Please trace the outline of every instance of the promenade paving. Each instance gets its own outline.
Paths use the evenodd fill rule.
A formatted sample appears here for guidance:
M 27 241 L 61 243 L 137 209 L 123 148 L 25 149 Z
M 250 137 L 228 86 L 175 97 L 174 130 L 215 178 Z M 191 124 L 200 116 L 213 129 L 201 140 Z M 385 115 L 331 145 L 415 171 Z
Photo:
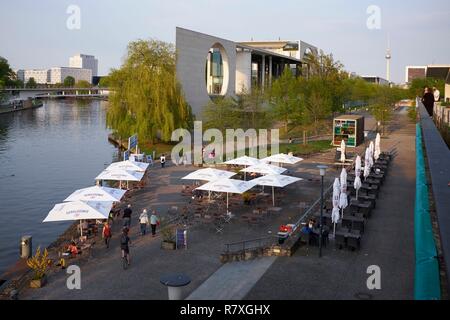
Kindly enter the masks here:
M 393 161 L 388 175 L 381 189 L 375 210 L 367 225 L 362 240 L 362 246 L 359 252 L 335 249 L 332 242 L 323 252 L 323 258 L 318 258 L 317 248 L 301 249 L 291 258 L 279 257 L 247 295 L 245 299 L 272 299 L 276 300 L 291 299 L 330 299 L 335 300 L 350 299 L 413 299 L 414 271 L 414 210 L 415 188 L 415 126 L 408 121 L 406 114 L 403 110 L 396 114 L 393 124 L 389 129 L 390 133 L 388 139 L 382 139 L 383 148 L 395 148 L 397 155 Z M 381 290 L 369 290 L 366 283 L 369 276 L 366 269 L 373 264 L 381 268 Z
M 296 221 L 304 211 L 299 204 L 311 204 L 320 194 L 320 181 L 317 175 L 317 163 L 329 162 L 334 156 L 333 152 L 316 155 L 291 168 L 294 175 L 306 180 L 286 188 L 282 212 L 274 215 L 259 225 L 250 227 L 237 219 L 225 226 L 224 234 L 217 234 L 211 224 L 202 223 L 192 226 L 188 231 L 188 249 L 173 251 L 160 250 L 161 237 L 139 236 L 136 216 L 144 207 L 155 209 L 163 216 L 172 205 L 184 206 L 189 198 L 181 195 L 182 177 L 195 168 L 170 166 L 164 169 L 156 167 L 150 170 L 150 184 L 134 194 L 132 200 L 134 212 L 131 233 L 133 244 L 131 248 L 132 264 L 128 270 L 122 270 L 118 236 L 121 220 L 115 222 L 114 233 L 110 249 L 105 249 L 99 239 L 92 252 L 92 258 L 81 264 L 82 290 L 69 290 L 66 286 L 67 274 L 63 271 L 50 275 L 48 285 L 38 290 L 27 289 L 19 295 L 19 299 L 167 299 L 167 289 L 159 283 L 160 276 L 181 272 L 191 277 L 192 281 L 184 290 L 183 294 L 190 299 L 359 299 L 366 298 L 411 299 L 413 294 L 414 249 L 413 236 L 413 214 L 415 173 L 414 126 L 407 122 L 406 114 L 401 113 L 396 116 L 389 138 L 382 140 L 383 149 L 396 148 L 398 152 L 381 192 L 374 215 L 370 220 L 363 238 L 361 251 L 354 252 L 334 250 L 332 243 L 326 248 L 322 259 L 317 258 L 317 248 L 300 249 L 293 257 L 265 258 L 252 261 L 222 265 L 218 259 L 226 243 L 256 238 L 276 233 L 279 225 Z M 368 265 L 379 265 L 382 273 L 382 290 L 368 292 L 366 285 Z M 339 175 L 335 167 L 329 169 L 326 180 L 327 186 Z M 252 209 L 241 205 L 234 209 L 238 212 Z M 367 118 L 366 128 L 373 125 L 373 119 Z

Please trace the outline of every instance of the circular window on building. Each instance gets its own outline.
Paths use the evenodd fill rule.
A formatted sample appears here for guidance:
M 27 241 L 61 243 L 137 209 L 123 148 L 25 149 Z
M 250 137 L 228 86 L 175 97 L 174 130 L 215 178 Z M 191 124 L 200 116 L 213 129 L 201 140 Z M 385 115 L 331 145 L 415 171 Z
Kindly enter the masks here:
M 207 91 L 210 96 L 225 96 L 227 89 L 228 78 L 227 61 L 227 57 L 223 46 L 218 43 L 211 47 L 208 53 L 206 61 L 205 75 L 205 79 Z

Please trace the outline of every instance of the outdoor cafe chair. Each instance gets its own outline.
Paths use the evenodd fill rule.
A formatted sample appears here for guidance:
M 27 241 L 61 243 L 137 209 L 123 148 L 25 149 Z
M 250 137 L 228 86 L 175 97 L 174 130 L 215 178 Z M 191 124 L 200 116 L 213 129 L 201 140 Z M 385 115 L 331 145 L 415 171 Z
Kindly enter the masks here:
M 336 233 L 335 236 L 335 246 L 340 249 L 344 248 L 346 245 L 346 239 L 344 235 L 339 233 Z
M 352 251 L 359 250 L 360 248 L 360 237 L 361 236 L 353 235 L 347 237 L 347 247 L 351 249 Z

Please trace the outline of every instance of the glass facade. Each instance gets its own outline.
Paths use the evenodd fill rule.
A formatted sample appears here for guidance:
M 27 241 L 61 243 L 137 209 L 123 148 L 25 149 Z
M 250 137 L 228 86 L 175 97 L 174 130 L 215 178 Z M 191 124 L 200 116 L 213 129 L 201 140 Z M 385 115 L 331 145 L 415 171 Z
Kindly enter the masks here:
M 212 48 L 209 53 L 206 65 L 206 82 L 207 86 L 208 94 L 213 95 L 220 95 L 222 91 L 223 81 L 223 59 L 219 48 Z

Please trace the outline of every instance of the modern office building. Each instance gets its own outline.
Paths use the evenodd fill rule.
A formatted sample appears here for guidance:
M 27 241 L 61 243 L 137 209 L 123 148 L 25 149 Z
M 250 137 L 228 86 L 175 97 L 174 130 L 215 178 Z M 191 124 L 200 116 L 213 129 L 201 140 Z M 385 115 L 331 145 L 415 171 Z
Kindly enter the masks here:
M 25 76 L 25 70 L 21 69 L 18 69 L 14 70 L 14 71 L 16 75 L 17 79 L 23 82 L 24 82 Z
M 374 83 L 380 85 L 390 85 L 390 82 L 387 80 L 383 78 L 376 76 L 361 76 L 361 78 L 370 83 Z
M 23 82 L 27 83 L 31 77 L 32 78 L 33 78 L 36 83 L 39 84 L 46 84 L 50 83 L 50 69 L 30 69 L 28 70 L 23 70 L 24 78 Z
M 92 70 L 90 69 L 79 68 L 65 67 L 54 67 L 50 69 L 50 84 L 63 83 L 66 78 L 70 76 L 74 78 L 76 83 L 77 82 L 82 80 L 87 82 L 92 83 Z
M 81 54 L 77 54 L 69 58 L 69 66 L 73 68 L 76 68 L 89 69 L 92 71 L 92 75 L 93 77 L 98 75 L 98 60 L 92 55 Z
M 214 97 L 223 96 L 235 96 L 251 90 L 256 85 L 263 89 L 271 84 L 273 80 L 281 75 L 287 67 L 295 74 L 300 75 L 305 64 L 303 60 L 307 53 L 317 53 L 317 48 L 301 41 L 264 41 L 236 42 L 197 32 L 177 27 L 176 32 L 177 70 L 177 77 L 182 86 L 186 98 L 196 116 L 200 118 L 202 110 Z
M 426 76 L 426 74 L 427 66 L 406 66 L 405 71 L 405 83 L 409 84 L 410 83 L 415 79 L 418 78 L 425 78 Z

